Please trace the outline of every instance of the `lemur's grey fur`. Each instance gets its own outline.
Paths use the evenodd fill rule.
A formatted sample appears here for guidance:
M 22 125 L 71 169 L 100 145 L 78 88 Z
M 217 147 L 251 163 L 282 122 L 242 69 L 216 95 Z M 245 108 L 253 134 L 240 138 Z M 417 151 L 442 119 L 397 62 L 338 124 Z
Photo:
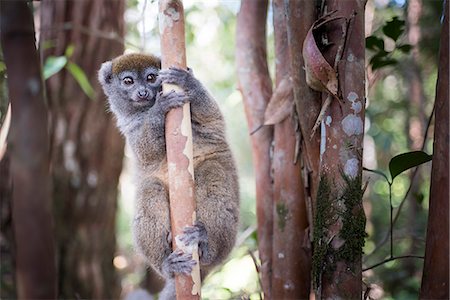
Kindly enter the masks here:
M 155 56 L 139 54 L 130 54 L 121 56 L 102 64 L 98 78 L 108 99 L 110 108 L 116 117 L 118 128 L 123 134 L 134 153 L 136 165 L 136 214 L 133 225 L 135 243 L 139 251 L 144 254 L 150 264 L 166 278 L 166 287 L 161 295 L 162 299 L 174 299 L 173 273 L 190 273 L 195 263 L 190 255 L 186 255 L 177 251 L 172 252 L 171 243 L 168 196 L 168 182 L 165 139 L 165 115 L 171 108 L 180 106 L 187 101 L 191 103 L 194 161 L 195 189 L 198 222 L 194 226 L 185 228 L 183 239 L 190 243 L 199 243 L 199 249 L 202 278 L 229 254 L 235 242 L 239 212 L 239 193 L 238 180 L 235 163 L 225 137 L 225 126 L 223 117 L 217 104 L 199 81 L 188 71 L 175 68 L 160 71 L 160 60 Z M 161 83 L 177 84 L 184 92 L 161 93 Z

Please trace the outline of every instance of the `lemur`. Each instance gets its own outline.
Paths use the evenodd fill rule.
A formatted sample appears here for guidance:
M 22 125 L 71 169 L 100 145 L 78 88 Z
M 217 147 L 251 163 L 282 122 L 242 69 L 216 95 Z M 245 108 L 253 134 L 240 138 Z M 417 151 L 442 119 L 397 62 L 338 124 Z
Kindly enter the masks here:
M 171 242 L 168 193 L 168 176 L 165 137 L 165 116 L 170 109 L 181 106 L 189 100 L 191 108 L 195 185 L 195 192 L 197 221 L 194 226 L 186 227 L 181 238 L 184 242 L 198 244 L 202 277 L 226 258 L 234 245 L 237 232 L 239 216 L 239 192 L 238 177 L 234 160 L 226 139 L 224 119 L 216 102 L 200 82 L 193 75 L 191 70 L 172 68 L 161 70 L 161 62 L 157 56 L 141 54 L 125 54 L 102 64 L 98 74 L 98 78 L 108 99 L 109 107 L 117 119 L 117 125 L 133 152 L 135 158 L 136 212 L 133 223 L 134 240 L 137 248 L 147 259 L 149 264 L 166 279 L 166 286 L 161 295 L 162 299 L 174 299 L 175 295 L 173 279 L 174 273 L 190 273 L 195 263 L 190 254 L 185 254 L 180 251 L 172 251 Z M 162 93 L 162 84 L 175 84 L 181 88 L 183 92 Z

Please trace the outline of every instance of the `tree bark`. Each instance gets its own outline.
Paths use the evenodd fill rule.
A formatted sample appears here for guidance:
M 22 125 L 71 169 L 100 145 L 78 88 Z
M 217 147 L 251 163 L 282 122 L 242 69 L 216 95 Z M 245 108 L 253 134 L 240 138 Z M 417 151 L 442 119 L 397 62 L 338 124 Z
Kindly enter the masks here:
M 436 93 L 436 108 L 433 159 L 431 179 L 429 212 L 424 266 L 420 296 L 421 299 L 449 299 L 449 184 L 449 75 L 449 4 L 447 0 L 445 8 L 445 15 L 441 33 L 439 66 Z
M 294 98 L 302 139 L 300 152 L 306 201 L 308 208 L 308 215 L 311 231 L 313 222 L 312 220 L 319 179 L 320 136 L 318 131 L 311 140 L 309 137 L 320 110 L 321 98 L 321 94 L 313 90 L 307 85 L 304 69 L 305 69 L 302 53 L 303 43 L 307 34 L 309 29 L 315 20 L 317 15 L 314 1 L 285 0 L 285 9 L 287 21 L 287 29 L 289 49 L 291 54 L 291 74 L 294 85 Z
M 344 19 L 340 19 L 328 24 L 328 39 L 334 45 L 325 53 L 325 57 L 330 65 L 335 65 L 335 61 L 339 62 L 337 66 L 340 94 L 343 98 L 342 104 L 333 99 L 331 105 L 325 115 L 321 128 L 321 153 L 320 180 L 317 197 L 314 231 L 314 252 L 313 261 L 314 279 L 317 290 L 318 299 L 340 298 L 345 299 L 360 299 L 362 295 L 361 257 L 365 234 L 365 217 L 362 205 L 362 189 L 361 184 L 364 123 L 365 91 L 364 81 L 365 73 L 364 60 L 365 56 L 364 23 L 364 1 L 351 0 L 347 1 L 339 1 L 329 0 L 327 4 L 327 11 L 337 10 L 336 16 L 343 16 L 351 22 L 346 36 L 343 26 Z M 336 60 L 336 54 L 346 38 L 346 42 L 342 54 L 342 59 Z M 352 17 L 353 12 L 357 14 Z
M 111 114 L 106 111 L 105 99 L 97 80 L 97 71 L 103 62 L 123 53 L 124 46 L 118 41 L 105 38 L 96 32 L 107 32 L 117 36 L 124 36 L 124 1 L 99 0 L 55 1 L 42 0 L 41 5 L 41 45 L 48 45 L 43 50 L 43 57 L 64 55 L 69 45 L 74 45 L 74 51 L 68 60 L 80 66 L 95 89 L 94 99 L 89 99 L 69 72 L 65 69 L 48 79 L 47 84 L 50 110 L 52 175 L 54 183 L 53 191 L 56 225 L 59 277 L 58 285 L 60 298 L 77 298 L 108 299 L 119 298 L 120 286 L 115 269 L 112 263 L 116 249 L 115 231 L 116 227 L 115 219 L 117 207 L 117 186 L 122 167 L 124 141 L 117 130 Z
M 165 128 L 166 147 L 168 167 L 171 228 L 173 240 L 173 250 L 180 248 L 185 252 L 191 253 L 193 258 L 197 263 L 190 275 L 179 274 L 175 275 L 176 293 L 177 299 L 199 299 L 201 288 L 200 270 L 198 248 L 183 247 L 176 242 L 176 237 L 183 233 L 184 226 L 192 226 L 196 219 L 195 213 L 196 209 L 193 161 L 193 152 L 190 104 L 186 103 L 182 107 L 173 109 L 167 113 Z M 178 0 L 159 0 L 159 13 L 162 60 L 162 68 L 166 69 L 170 67 L 186 68 L 184 13 L 182 2 Z M 180 91 L 178 86 L 163 84 L 164 94 L 171 90 Z
M 263 124 L 264 114 L 267 105 L 272 93 L 272 85 L 267 64 L 266 39 L 266 22 L 268 1 L 242 0 L 240 9 L 237 19 L 236 46 L 236 55 L 237 71 L 239 88 L 243 96 L 245 111 L 250 132 Z M 262 278 L 262 287 L 266 299 L 272 299 L 271 289 L 272 265 L 273 205 L 273 196 L 271 172 L 271 157 L 270 150 L 273 137 L 273 128 L 266 126 L 251 135 L 253 161 L 256 180 L 256 206 L 258 225 L 258 244 L 261 263 L 260 274 Z
M 1 268 L 0 273 L 0 280 L 1 284 L 0 295 L 0 299 L 17 299 L 17 293 L 16 272 L 15 267 L 16 263 L 15 252 L 15 243 L 14 239 L 12 213 L 12 193 L 13 187 L 9 153 L 7 152 L 0 161 L 0 243 L 0 264 Z
M 31 10 L 26 1 L 0 1 L 1 21 L 1 43 L 8 75 L 8 87 L 12 110 L 12 119 L 9 146 L 11 150 L 11 172 L 13 184 L 13 202 L 12 213 L 14 233 L 16 245 L 16 262 L 17 296 L 22 299 L 52 299 L 56 297 L 56 277 L 55 256 L 50 191 L 49 160 L 49 143 L 47 111 L 44 99 L 44 89 L 38 52 L 35 45 L 35 35 L 33 18 Z
M 301 174 L 300 162 L 295 162 L 296 156 L 296 120 L 290 116 L 274 126 L 274 152 L 273 156 L 274 196 L 273 218 L 272 287 L 272 299 L 305 299 L 309 297 L 310 281 L 310 254 L 305 237 L 308 224 L 305 201 L 304 189 Z M 290 54 L 287 39 L 286 20 L 283 0 L 273 0 L 273 17 L 275 44 L 276 88 L 284 78 L 290 77 Z M 294 101 L 292 97 L 292 109 L 294 110 Z

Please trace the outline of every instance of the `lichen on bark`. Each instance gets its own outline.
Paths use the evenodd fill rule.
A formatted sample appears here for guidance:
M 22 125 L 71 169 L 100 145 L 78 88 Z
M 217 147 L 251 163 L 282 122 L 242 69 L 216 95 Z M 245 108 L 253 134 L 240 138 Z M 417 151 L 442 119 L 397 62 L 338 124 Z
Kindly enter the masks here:
M 313 284 L 315 290 L 321 289 L 322 274 L 330 274 L 335 270 L 337 261 L 346 261 L 350 267 L 356 262 L 362 253 L 362 249 L 364 245 L 364 240 L 367 235 L 365 231 L 365 226 L 366 220 L 362 205 L 362 199 L 363 193 L 361 176 L 352 178 L 341 172 L 344 186 L 337 186 L 333 180 L 324 175 L 321 176 L 318 189 L 317 200 L 317 207 L 314 222 L 314 230 L 313 245 L 314 249 L 312 262 Z M 333 243 L 334 239 L 341 241 Z M 340 228 L 336 234 L 336 227 Z

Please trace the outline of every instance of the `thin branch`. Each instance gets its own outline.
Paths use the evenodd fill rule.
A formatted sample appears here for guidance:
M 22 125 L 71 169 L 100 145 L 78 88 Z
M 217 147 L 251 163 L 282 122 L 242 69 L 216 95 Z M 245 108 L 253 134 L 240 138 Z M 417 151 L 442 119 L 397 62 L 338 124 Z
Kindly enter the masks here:
M 424 259 L 424 256 L 412 255 L 406 255 L 404 256 L 392 257 L 385 260 L 367 268 L 365 268 L 361 271 L 364 272 L 382 265 L 388 262 L 399 259 L 414 258 L 420 259 Z
M 411 176 L 410 184 L 397 210 L 391 226 L 393 227 L 396 223 L 399 217 L 400 213 L 407 198 L 412 188 L 415 177 L 418 172 L 420 166 L 416 166 Z M 424 138 L 422 144 L 421 150 L 423 151 L 426 145 L 427 138 L 432 119 L 435 111 L 435 105 L 433 105 L 433 108 L 428 119 L 427 126 L 424 133 Z M 390 230 L 382 240 L 375 248 L 371 253 L 365 256 L 365 261 L 371 256 L 386 243 L 390 234 Z M 364 168 L 367 171 L 373 172 L 377 174 L 382 175 L 387 180 L 389 185 L 389 181 L 385 175 L 381 172 Z
M 262 289 L 262 282 L 261 278 L 260 267 L 254 254 L 251 250 L 248 250 L 248 253 L 251 257 L 255 266 L 256 272 L 257 270 L 259 284 L 261 289 Z M 264 299 L 263 298 L 260 292 L 260 299 Z

